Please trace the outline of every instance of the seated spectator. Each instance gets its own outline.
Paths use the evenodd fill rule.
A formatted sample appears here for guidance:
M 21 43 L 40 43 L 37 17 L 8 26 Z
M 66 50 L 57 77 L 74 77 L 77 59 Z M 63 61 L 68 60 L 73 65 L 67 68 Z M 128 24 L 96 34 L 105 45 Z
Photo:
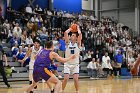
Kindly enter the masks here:
M 27 44 L 29 48 L 32 44 L 33 46 L 33 38 L 32 40 L 31 35 L 29 35 L 26 39 L 26 46 Z
M 90 61 L 87 67 L 88 72 L 90 77 L 90 79 L 96 79 L 97 77 L 97 63 L 95 62 L 95 58 L 93 58 L 91 62 Z
M 113 69 L 111 65 L 111 61 L 109 55 L 108 57 L 108 52 L 105 52 L 105 54 L 102 58 L 102 67 L 104 72 L 108 72 L 107 73 L 108 78 L 110 75 L 111 77 L 113 73 Z
M 32 8 L 30 5 L 31 4 L 28 4 L 25 10 L 26 12 L 32 14 L 33 13 Z
M 42 15 L 38 15 L 38 20 L 39 20 L 38 24 L 38 28 L 41 28 L 43 21 L 42 17 L 40 16 Z
M 84 58 L 84 62 L 90 62 L 92 59 L 91 55 L 91 51 L 90 50 L 85 54 Z
M 58 53 L 59 47 L 59 43 L 57 37 L 55 37 L 53 41 L 54 46 L 54 50 L 57 54 Z
M 25 29 L 22 33 L 21 38 L 21 43 L 25 43 L 26 41 L 27 35 L 27 31 Z
M 15 61 L 16 59 L 16 57 L 19 51 L 18 44 L 16 42 L 15 44 L 12 48 L 11 50 L 12 52 L 12 56 Z
M 13 30 L 13 34 L 17 34 L 18 38 L 19 37 L 22 35 L 22 31 L 21 28 L 17 22 L 16 25 Z
M 47 41 L 45 40 L 48 40 L 48 35 L 47 35 L 45 30 L 41 32 L 39 36 L 40 39 L 43 43 Z
M 38 15 L 33 15 L 35 16 L 31 17 L 31 22 L 39 22 L 39 20 L 37 16 Z
M 103 74 L 102 66 L 99 58 L 96 60 L 97 66 L 96 64 L 97 68 L 97 77 L 98 77 L 102 74 Z
M 7 18 L 3 24 L 4 28 L 5 26 L 7 30 L 10 30 L 10 22 L 9 24 Z
M 21 47 L 20 45 L 19 48 L 22 48 L 22 52 L 26 54 L 27 50 L 28 52 L 28 47 L 25 46 L 25 43 L 21 43 Z
M 18 54 L 16 56 L 18 62 L 21 62 L 22 66 L 25 67 L 27 65 L 29 65 L 30 59 L 30 57 L 27 58 L 24 62 L 23 64 L 22 62 L 24 61 L 20 61 L 25 57 L 26 53 L 22 52 L 22 48 L 20 48 Z
M 35 13 L 39 13 L 39 14 L 44 12 L 41 11 L 44 11 L 40 8 L 42 7 L 39 7 L 37 4 L 34 10 Z
M 8 35 L 8 30 L 6 26 L 3 26 L 1 22 L 0 23 L 0 38 L 2 42 L 2 43 L 6 43 L 3 41 L 4 38 L 5 40 Z
M 21 44 L 21 40 L 20 39 L 17 35 L 16 32 L 14 35 L 13 33 L 13 37 L 10 39 L 10 43 L 12 47 L 13 46 L 17 43 L 19 46 Z

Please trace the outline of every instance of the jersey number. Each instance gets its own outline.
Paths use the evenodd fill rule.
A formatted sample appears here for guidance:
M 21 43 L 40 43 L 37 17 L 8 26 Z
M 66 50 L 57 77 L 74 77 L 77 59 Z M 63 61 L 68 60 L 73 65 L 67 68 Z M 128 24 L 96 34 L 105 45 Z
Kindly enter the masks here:
M 71 50 L 71 54 L 74 54 L 74 50 Z

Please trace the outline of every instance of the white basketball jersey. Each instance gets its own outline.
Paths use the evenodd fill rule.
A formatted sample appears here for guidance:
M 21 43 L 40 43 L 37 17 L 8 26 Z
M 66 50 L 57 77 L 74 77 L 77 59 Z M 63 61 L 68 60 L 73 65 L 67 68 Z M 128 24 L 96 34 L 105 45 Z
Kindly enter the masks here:
M 66 48 L 65 55 L 66 58 L 73 54 L 76 54 L 76 58 L 69 61 L 64 64 L 79 64 L 79 60 L 80 48 L 78 46 L 77 42 L 73 44 L 71 43 L 73 42 L 69 42 L 69 43 Z
M 33 69 L 34 64 L 36 55 L 39 53 L 42 48 L 41 45 L 39 49 L 40 50 L 35 50 L 34 45 L 32 48 L 31 57 L 29 65 L 30 70 L 31 69 Z

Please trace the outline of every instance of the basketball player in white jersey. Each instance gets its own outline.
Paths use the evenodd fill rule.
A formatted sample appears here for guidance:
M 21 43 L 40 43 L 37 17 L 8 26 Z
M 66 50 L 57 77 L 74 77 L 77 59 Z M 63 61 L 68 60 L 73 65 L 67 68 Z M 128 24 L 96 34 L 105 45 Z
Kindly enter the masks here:
M 65 57 L 69 57 L 70 55 L 75 54 L 77 55 L 75 59 L 71 60 L 66 63 L 64 63 L 64 79 L 62 85 L 62 92 L 63 92 L 66 86 L 67 82 L 69 79 L 70 74 L 71 74 L 73 75 L 74 83 L 76 91 L 76 93 L 79 93 L 79 84 L 78 80 L 79 74 L 79 58 L 80 50 L 81 46 L 82 34 L 79 27 L 77 27 L 78 31 L 78 33 L 72 33 L 71 38 L 70 36 L 70 40 L 68 36 L 69 32 L 73 29 L 69 28 L 70 29 L 66 30 L 64 35 L 65 35 L 66 48 Z
M 30 57 L 29 68 L 29 84 L 32 84 L 33 76 L 33 70 L 34 64 L 36 57 L 36 56 L 42 48 L 40 45 L 41 42 L 39 42 L 41 41 L 36 39 L 34 42 L 34 45 L 29 49 L 24 58 L 22 61 L 23 62 L 29 57 Z M 35 88 L 37 88 L 36 86 Z

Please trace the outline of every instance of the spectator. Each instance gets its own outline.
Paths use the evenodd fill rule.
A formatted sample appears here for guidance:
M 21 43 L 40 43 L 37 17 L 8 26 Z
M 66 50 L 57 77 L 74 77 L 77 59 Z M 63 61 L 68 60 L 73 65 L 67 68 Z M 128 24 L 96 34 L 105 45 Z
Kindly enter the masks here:
M 21 28 L 17 22 L 16 25 L 13 30 L 13 34 L 16 34 L 18 38 L 19 37 L 22 35 L 22 32 Z
M 118 53 L 119 54 L 115 55 L 115 59 L 114 59 L 117 64 L 119 67 L 118 66 L 119 70 L 119 75 L 121 75 L 121 68 L 123 61 L 123 54 L 122 56 L 121 51 L 118 51 Z
M 38 14 L 42 13 L 43 10 L 41 8 L 41 6 L 40 8 L 37 4 L 34 10 L 35 13 L 40 13 Z
M 59 44 L 56 36 L 53 41 L 54 46 L 54 50 L 57 54 L 59 49 Z
M 26 39 L 26 44 L 29 46 L 33 45 L 33 38 L 32 40 L 31 35 L 29 35 Z
M 16 57 L 19 51 L 18 44 L 19 43 L 14 43 L 16 44 L 12 47 L 11 52 L 12 50 L 12 56 L 15 62 L 16 58 Z
M 84 62 L 88 62 L 92 61 L 91 51 L 90 50 L 85 54 L 84 58 Z
M 64 40 L 63 38 L 62 40 L 62 36 L 58 42 L 59 42 L 59 49 L 58 54 L 62 57 L 64 57 L 65 52 L 66 48 L 66 44 Z
M 10 41 L 11 46 L 14 46 L 16 44 L 20 45 L 21 44 L 21 40 L 20 39 L 17 35 L 16 33 L 14 34 L 13 35 L 13 36 L 10 40 Z
M 26 8 L 26 12 L 32 14 L 33 12 L 31 7 L 29 3 Z
M 22 33 L 21 38 L 21 43 L 25 43 L 26 41 L 27 35 L 27 31 L 25 29 Z
M 108 57 L 108 52 L 105 52 L 105 54 L 102 58 L 102 65 L 103 71 L 107 72 L 107 75 L 108 77 L 112 75 L 114 73 L 112 71 L 113 69 L 111 65 L 111 61 L 109 55 Z
M 87 64 L 87 68 L 90 78 L 91 79 L 96 79 L 97 77 L 97 63 L 95 62 L 95 58 L 93 58 L 91 62 L 89 62 L 88 66 Z
M 20 48 L 18 54 L 16 56 L 18 62 L 21 62 L 22 66 L 24 67 L 28 65 L 29 65 L 30 59 L 30 57 L 27 58 L 23 64 L 21 60 L 25 57 L 26 53 L 22 52 L 22 48 Z

